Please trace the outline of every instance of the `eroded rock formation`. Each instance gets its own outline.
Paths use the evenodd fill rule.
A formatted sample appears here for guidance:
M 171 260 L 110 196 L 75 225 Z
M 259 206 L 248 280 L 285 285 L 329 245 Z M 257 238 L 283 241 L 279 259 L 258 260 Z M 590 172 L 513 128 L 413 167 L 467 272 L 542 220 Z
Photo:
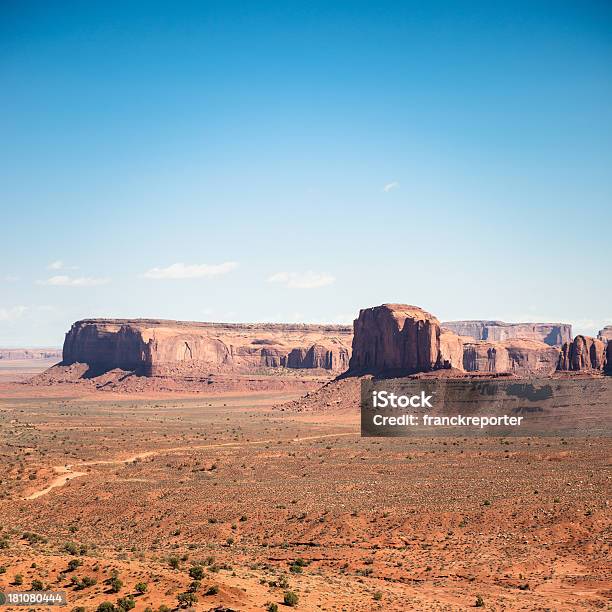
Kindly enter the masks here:
M 603 341 L 587 336 L 577 335 L 572 342 L 565 343 L 562 347 L 558 362 L 558 370 L 565 371 L 601 371 L 605 369 L 606 365 L 606 346 Z
M 571 325 L 562 323 L 507 323 L 499 321 L 468 320 L 470 321 L 457 321 L 441 322 L 442 327 L 453 332 L 458 335 L 470 337 L 478 341 L 497 342 L 515 338 L 536 340 L 545 343 L 550 346 L 560 346 L 565 342 L 571 341 Z
M 155 320 L 132 320 L 90 319 L 76 322 L 66 335 L 63 352 L 63 364 L 87 363 L 93 372 L 102 372 L 117 368 L 141 373 L 147 375 L 180 374 L 181 370 L 186 372 L 203 371 L 211 372 L 229 370 L 254 371 L 260 368 L 322 368 L 338 374 L 348 368 L 352 330 L 349 326 L 262 324 L 225 324 Z
M 463 359 L 463 367 L 468 372 L 511 373 L 516 374 L 552 374 L 556 369 L 559 356 L 559 350 L 544 343 L 535 340 L 510 339 L 499 342 L 473 342 L 464 344 Z
M 416 306 L 396 304 L 384 304 L 380 306 L 361 310 L 358 317 L 354 322 L 353 349 L 349 367 L 352 374 L 392 374 L 403 375 L 413 373 L 430 371 L 439 366 L 440 352 L 440 324 L 436 317 Z
M 440 365 L 445 368 L 464 369 L 463 361 L 464 357 L 464 346 L 465 342 L 471 339 L 462 337 L 450 331 L 442 329 L 440 335 L 440 355 L 439 357 Z

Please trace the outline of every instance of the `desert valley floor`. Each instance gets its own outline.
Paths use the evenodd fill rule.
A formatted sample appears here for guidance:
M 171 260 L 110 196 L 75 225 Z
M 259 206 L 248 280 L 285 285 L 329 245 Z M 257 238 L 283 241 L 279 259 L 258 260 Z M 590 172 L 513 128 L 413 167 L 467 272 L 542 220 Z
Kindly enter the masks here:
M 610 609 L 610 447 L 607 439 L 366 439 L 359 436 L 358 381 L 348 380 L 327 387 L 313 398 L 296 401 L 297 392 L 247 393 L 151 398 L 50 390 L 7 382 L 0 385 L 0 590 L 27 589 L 38 579 L 46 588 L 67 592 L 68 608 L 95 611 L 100 603 L 136 594 L 137 583 L 147 583 L 146 593 L 134 596 L 137 611 L 177 608 L 179 594 L 193 590 L 198 600 L 191 606 L 198 610 L 265 610 L 272 602 L 289 611 L 282 601 L 289 590 L 298 596 L 297 610 L 466 610 L 478 606 L 488 610 L 579 610 Z M 113 594 L 113 576 L 122 584 Z

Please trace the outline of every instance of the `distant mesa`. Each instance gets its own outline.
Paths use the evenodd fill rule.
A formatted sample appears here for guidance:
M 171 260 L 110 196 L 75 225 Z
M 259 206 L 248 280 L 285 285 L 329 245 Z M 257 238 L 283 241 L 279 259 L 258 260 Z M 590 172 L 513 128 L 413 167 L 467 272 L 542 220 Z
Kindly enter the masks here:
M 566 342 L 570 342 L 572 338 L 572 328 L 570 324 L 562 323 L 508 323 L 500 321 L 470 320 L 463 321 L 450 321 L 441 323 L 442 327 L 453 332 L 457 335 L 469 337 L 478 341 L 498 342 L 516 338 L 536 340 L 551 346 L 561 346 Z
M 90 373 L 97 374 L 116 369 L 131 371 L 147 376 L 179 376 L 185 374 L 220 372 L 253 372 L 260 368 L 323 369 L 335 374 L 346 370 L 349 362 L 352 330 L 349 326 L 269 324 L 232 324 L 143 319 L 134 320 L 116 319 L 88 319 L 75 322 L 65 337 L 62 365 L 67 366 L 77 363 L 88 364 Z
M 597 338 L 602 341 L 606 343 L 608 343 L 611 339 L 612 341 L 612 325 L 608 325 L 599 331 L 598 334 Z
M 62 349 L 56 348 L 46 348 L 38 349 L 13 348 L 9 349 L 0 349 L 0 360 L 22 360 L 45 359 L 56 359 L 60 361 L 62 357 Z

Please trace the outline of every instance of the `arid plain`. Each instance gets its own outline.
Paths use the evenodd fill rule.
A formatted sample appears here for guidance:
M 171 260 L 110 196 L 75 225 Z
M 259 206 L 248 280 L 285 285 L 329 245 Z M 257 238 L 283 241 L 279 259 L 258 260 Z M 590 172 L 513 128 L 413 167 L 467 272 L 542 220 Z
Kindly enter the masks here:
M 216 392 L 205 394 L 115 394 L 72 385 L 33 386 L 5 378 L 0 387 L 0 567 L 0 591 L 29 588 L 39 580 L 46 589 L 66 591 L 69 609 L 96 610 L 101 603 L 134 600 L 136 609 L 259 610 L 284 608 L 288 592 L 296 595 L 299 610 L 461 610 L 477 607 L 490 610 L 577 610 L 610 609 L 610 443 L 605 439 L 514 438 L 462 439 L 368 439 L 359 437 L 358 379 L 334 382 L 304 397 L 303 388 L 268 392 Z

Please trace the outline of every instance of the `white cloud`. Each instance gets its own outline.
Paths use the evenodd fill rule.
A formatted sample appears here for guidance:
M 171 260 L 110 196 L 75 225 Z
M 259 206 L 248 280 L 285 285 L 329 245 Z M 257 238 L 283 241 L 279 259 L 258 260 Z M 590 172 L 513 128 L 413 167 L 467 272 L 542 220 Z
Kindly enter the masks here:
M 28 309 L 26 306 L 17 306 L 9 308 L 0 308 L 0 321 L 13 321 L 22 317 L 23 315 Z
M 107 278 L 102 278 L 82 277 L 74 278 L 67 275 L 56 275 L 42 281 L 37 281 L 37 284 L 51 286 L 78 287 L 91 287 L 106 284 L 111 280 Z
M 399 182 L 395 181 L 394 181 L 384 185 L 383 190 L 386 194 L 394 189 L 399 188 L 400 184 Z
M 10 274 L 2 277 L 2 280 L 6 282 L 14 282 L 20 279 L 19 278 L 19 277 L 15 275 Z
M 47 265 L 47 269 L 52 270 L 75 270 L 79 268 L 76 266 L 68 266 L 61 260 L 56 260 Z
M 317 273 L 310 271 L 304 273 L 288 272 L 279 272 L 272 275 L 266 280 L 271 283 L 278 283 L 283 285 L 288 288 L 305 289 L 312 289 L 330 285 L 335 282 L 335 277 L 325 273 Z
M 144 278 L 155 279 L 186 279 L 218 276 L 227 273 L 235 269 L 239 265 L 235 262 L 226 262 L 219 264 L 192 264 L 176 263 L 164 268 L 153 268 L 144 273 Z

